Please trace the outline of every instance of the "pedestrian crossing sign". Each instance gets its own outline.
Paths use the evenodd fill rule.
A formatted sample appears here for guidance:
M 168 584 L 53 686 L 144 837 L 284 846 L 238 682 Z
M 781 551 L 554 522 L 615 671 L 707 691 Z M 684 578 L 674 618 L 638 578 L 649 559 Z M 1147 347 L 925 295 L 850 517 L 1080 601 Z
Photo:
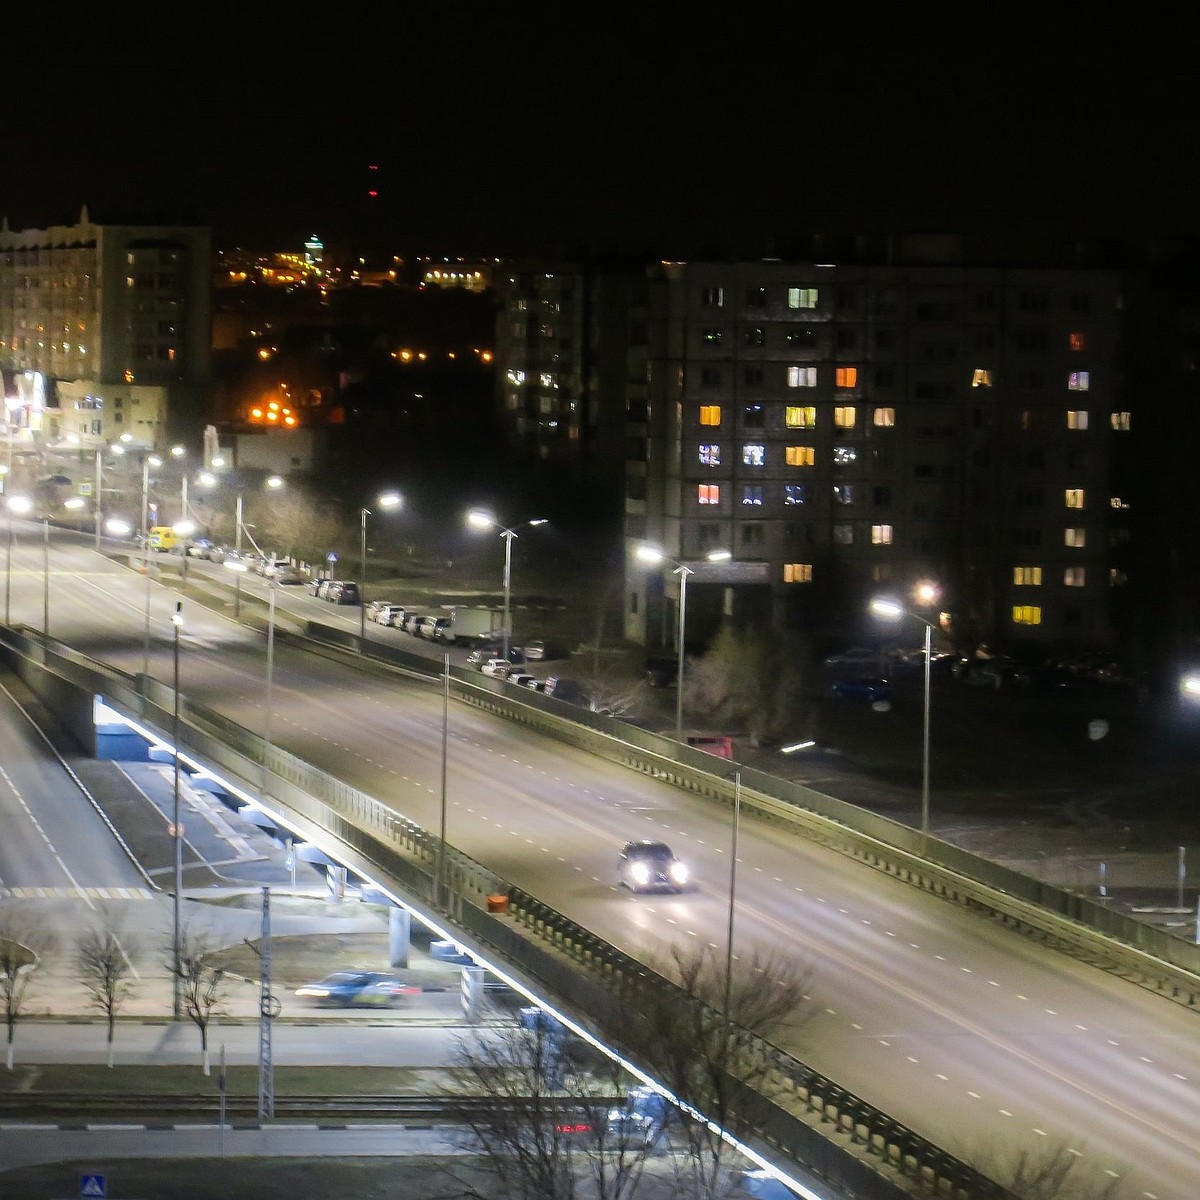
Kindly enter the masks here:
M 104 1200 L 107 1194 L 105 1176 L 96 1174 L 83 1174 L 80 1180 L 80 1197 L 89 1200 Z

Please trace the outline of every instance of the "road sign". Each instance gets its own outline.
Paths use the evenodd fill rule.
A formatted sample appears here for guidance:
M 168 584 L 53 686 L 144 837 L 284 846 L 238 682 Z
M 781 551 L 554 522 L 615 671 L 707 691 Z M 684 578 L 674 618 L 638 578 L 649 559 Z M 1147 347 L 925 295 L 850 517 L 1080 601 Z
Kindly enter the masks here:
M 79 1196 L 85 1200 L 103 1200 L 107 1196 L 106 1185 L 106 1176 L 97 1174 L 83 1174 L 80 1178 L 80 1185 Z
M 90 496 L 92 493 L 92 486 L 91 482 L 85 481 L 81 481 L 79 485 L 79 495 L 84 496 Z
M 334 552 L 329 552 L 326 556 L 327 563 L 332 564 L 338 561 L 338 555 Z

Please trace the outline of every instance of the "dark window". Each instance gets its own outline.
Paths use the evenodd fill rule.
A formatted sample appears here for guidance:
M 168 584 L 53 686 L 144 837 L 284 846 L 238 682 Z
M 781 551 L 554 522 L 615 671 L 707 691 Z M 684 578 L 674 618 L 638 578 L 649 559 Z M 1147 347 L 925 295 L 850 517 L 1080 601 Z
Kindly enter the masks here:
M 765 421 L 765 417 L 764 410 L 762 405 L 755 404 L 753 405 L 746 405 L 744 411 L 744 426 L 747 428 L 763 428 Z

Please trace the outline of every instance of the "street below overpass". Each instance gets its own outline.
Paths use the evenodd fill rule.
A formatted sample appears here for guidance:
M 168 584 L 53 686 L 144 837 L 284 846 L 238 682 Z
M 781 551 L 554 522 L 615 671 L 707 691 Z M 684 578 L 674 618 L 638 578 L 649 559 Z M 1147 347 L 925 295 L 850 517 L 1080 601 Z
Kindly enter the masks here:
M 745 820 L 740 831 L 735 912 L 735 959 L 744 961 L 756 947 L 787 952 L 812 968 L 809 1007 L 799 1015 L 789 1048 L 814 1067 L 925 1136 L 972 1162 L 1065 1147 L 1124 1197 L 1190 1198 L 1200 1193 L 1200 1138 L 1193 1119 L 1200 1073 L 1196 1015 L 780 829 Z M 445 765 L 449 841 L 466 853 L 630 953 L 659 958 L 677 944 L 723 949 L 729 906 L 731 823 L 727 810 L 465 706 L 451 706 Z M 440 819 L 443 720 L 438 683 L 302 649 L 280 638 L 275 647 L 270 729 L 275 742 L 435 831 Z M 141 669 L 146 580 L 79 545 L 56 541 L 52 549 L 50 635 L 131 673 Z M 188 601 L 179 653 L 183 693 L 259 733 L 266 722 L 264 638 L 220 614 Z M 616 854 L 623 841 L 641 836 L 665 839 L 692 865 L 697 887 L 679 897 L 634 897 L 616 889 Z M 14 560 L 12 620 L 42 627 L 41 548 L 23 535 Z M 170 683 L 172 593 L 151 583 L 151 673 Z M 331 606 L 280 588 L 281 613 L 328 620 Z

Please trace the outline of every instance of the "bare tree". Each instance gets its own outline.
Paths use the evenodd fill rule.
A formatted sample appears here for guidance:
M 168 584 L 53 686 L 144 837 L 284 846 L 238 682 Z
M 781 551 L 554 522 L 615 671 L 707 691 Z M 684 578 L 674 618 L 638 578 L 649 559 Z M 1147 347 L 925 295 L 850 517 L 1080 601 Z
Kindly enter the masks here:
M 0 996 L 6 1028 L 6 1067 L 12 1071 L 14 1064 L 14 1047 L 16 1027 L 26 1014 L 29 992 L 37 971 L 53 942 L 38 926 L 31 916 L 25 916 L 11 910 L 0 914 Z
M 671 1118 L 679 1194 L 702 1200 L 716 1200 L 733 1192 L 742 1162 L 726 1135 L 746 1142 L 757 1133 L 771 1106 L 774 1061 L 770 1042 L 799 1029 L 811 1016 L 805 999 L 811 986 L 811 969 L 784 954 L 760 950 L 740 959 L 729 972 L 723 951 L 676 946 L 665 960 L 652 964 L 660 982 L 631 981 L 620 1003 L 613 1006 L 611 1037 L 683 1103 Z
M 75 965 L 80 981 L 88 994 L 90 1005 L 104 1015 L 107 1028 L 107 1066 L 112 1069 L 114 1063 L 114 1038 L 116 1018 L 126 1001 L 130 998 L 137 986 L 134 959 L 140 955 L 141 948 L 137 940 L 127 935 L 118 922 L 107 918 L 103 926 L 82 930 L 75 944 Z
M 253 515 L 260 525 L 254 536 L 266 553 L 275 550 L 285 555 L 320 560 L 331 548 L 348 544 L 357 545 L 357 538 L 352 538 L 350 528 L 332 508 L 315 502 L 312 497 L 301 493 L 285 492 L 272 497 L 269 505 L 257 500 Z
M 200 1036 L 204 1075 L 211 1075 L 208 1033 L 212 1019 L 223 1011 L 229 982 L 225 970 L 211 964 L 218 948 L 215 940 L 209 932 L 185 927 L 181 930 L 177 972 L 181 985 L 180 997 L 184 1013 L 198 1029 Z M 173 976 L 177 973 L 173 942 L 166 948 L 168 972 Z
M 499 1194 L 517 1200 L 573 1200 L 578 1195 L 596 1196 L 597 1200 L 625 1200 L 634 1195 L 645 1166 L 648 1147 L 645 1137 L 621 1122 L 609 1120 L 610 1109 L 621 1104 L 629 1086 L 628 1076 L 616 1062 L 593 1050 L 550 1018 L 534 1028 L 515 1027 L 481 1032 L 461 1045 L 450 1083 L 466 1145 L 480 1156 L 487 1169 L 481 1175 L 452 1172 L 463 1196 L 486 1200 Z
M 688 680 L 684 701 L 688 709 L 709 714 L 716 722 L 741 727 L 755 740 L 801 722 L 811 736 L 815 729 L 815 707 L 808 701 L 817 667 L 810 647 L 804 638 L 768 636 L 756 630 L 742 630 L 726 627 L 719 632 L 705 655 L 689 663 Z

